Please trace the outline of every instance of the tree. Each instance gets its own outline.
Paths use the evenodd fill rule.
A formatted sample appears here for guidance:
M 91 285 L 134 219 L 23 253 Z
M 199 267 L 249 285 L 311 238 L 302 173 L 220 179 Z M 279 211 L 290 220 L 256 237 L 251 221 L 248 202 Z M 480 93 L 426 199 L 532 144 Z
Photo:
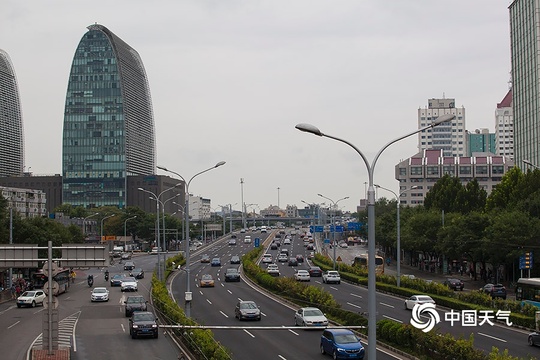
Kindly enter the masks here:
M 500 183 L 494 188 L 487 199 L 486 204 L 486 209 L 489 211 L 496 209 L 506 209 L 509 203 L 516 198 L 515 192 L 518 184 L 523 177 L 523 173 L 521 171 L 518 167 L 514 167 L 507 172 L 502 178 Z
M 439 180 L 427 194 L 424 203 L 425 209 L 434 209 L 443 210 L 446 212 L 457 212 L 465 214 L 474 211 L 483 210 L 485 206 L 487 195 L 486 191 L 480 187 L 476 178 L 467 183 L 465 186 L 461 184 L 461 180 L 456 177 L 450 177 L 447 173 Z

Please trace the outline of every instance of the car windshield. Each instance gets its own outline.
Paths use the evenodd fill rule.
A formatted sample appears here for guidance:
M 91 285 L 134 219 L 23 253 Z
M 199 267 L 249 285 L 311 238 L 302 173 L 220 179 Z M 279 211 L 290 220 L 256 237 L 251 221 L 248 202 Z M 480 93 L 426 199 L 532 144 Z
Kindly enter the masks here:
M 358 338 L 353 334 L 338 334 L 340 335 L 335 335 L 335 342 L 339 344 L 343 344 L 354 343 L 358 342 Z
M 136 321 L 154 321 L 154 317 L 153 314 L 145 313 L 141 313 L 135 312 L 133 316 L 133 320 Z
M 240 305 L 240 309 L 256 309 L 257 307 L 255 303 L 241 303 Z
M 212 280 L 212 276 L 208 274 L 206 274 L 202 276 L 202 280 Z
M 131 277 L 126 277 L 128 278 L 125 278 L 121 281 L 126 282 L 136 282 L 135 278 Z
M 134 273 L 141 272 L 142 272 L 142 269 L 140 268 L 135 269 L 133 271 Z
M 236 269 L 230 268 L 232 269 L 227 269 L 227 273 L 236 273 L 237 272 Z
M 323 313 L 318 309 L 308 309 L 310 310 L 305 310 L 304 315 L 305 316 L 323 316 Z
M 25 292 L 20 296 L 25 297 L 34 297 L 36 292 L 34 291 L 27 291 Z
M 128 297 L 127 299 L 127 303 L 144 303 L 145 301 L 143 297 Z
M 420 301 L 431 301 L 432 299 L 430 297 L 426 296 L 419 296 L 416 298 Z
M 300 275 L 309 275 L 309 273 L 305 270 L 299 270 L 298 273 Z
M 105 293 L 108 291 L 104 288 L 95 288 L 94 291 L 94 293 Z

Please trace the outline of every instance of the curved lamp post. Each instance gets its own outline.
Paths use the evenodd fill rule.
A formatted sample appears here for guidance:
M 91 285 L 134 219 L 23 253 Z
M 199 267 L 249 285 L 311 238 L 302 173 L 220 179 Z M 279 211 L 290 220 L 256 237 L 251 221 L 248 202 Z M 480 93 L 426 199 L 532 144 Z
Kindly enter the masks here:
M 534 168 L 535 169 L 540 169 L 540 167 L 534 164 L 530 161 L 526 159 L 522 160 L 522 162 Z
M 368 358 L 371 360 L 376 360 L 376 295 L 375 256 L 376 252 L 375 241 L 375 193 L 373 179 L 374 170 L 378 159 L 384 150 L 394 143 L 403 139 L 451 120 L 456 116 L 451 114 L 446 114 L 438 117 L 431 125 L 416 130 L 389 142 L 378 151 L 371 164 L 369 162 L 363 153 L 353 144 L 343 139 L 330 135 L 322 133 L 318 128 L 310 124 L 299 124 L 295 126 L 298 130 L 316 135 L 322 137 L 326 137 L 346 144 L 353 148 L 361 157 L 366 166 L 368 175 L 368 252 L 371 256 L 368 257 L 368 341 L 372 345 L 368 347 Z
M 102 217 L 101 224 L 101 236 L 100 241 L 103 241 L 103 226 L 104 220 L 109 219 L 107 218 L 113 217 L 116 215 L 114 214 L 106 216 L 103 218 Z
M 337 203 L 343 200 L 349 199 L 349 197 L 348 196 L 335 201 L 319 193 L 318 196 L 319 196 L 328 200 L 332 202 L 333 204 L 334 210 L 331 215 L 331 219 L 332 223 L 330 230 L 332 230 L 332 234 L 333 254 L 333 270 L 337 269 L 336 268 L 336 252 L 335 231 L 335 224 L 334 217 L 337 206 Z
M 93 214 L 84 218 L 83 221 L 83 236 L 84 238 L 86 233 L 85 229 L 85 226 L 86 220 L 92 217 L 99 215 L 100 214 L 96 212 L 96 213 Z
M 126 236 L 127 238 L 127 222 L 130 220 L 132 220 L 138 217 L 136 216 L 134 216 L 129 218 L 124 221 L 124 251 L 126 251 L 126 245 L 127 241 Z
M 396 279 L 397 283 L 397 287 L 400 287 L 401 273 L 400 267 L 401 257 L 401 250 L 400 229 L 400 197 L 405 193 L 411 190 L 417 189 L 419 186 L 413 186 L 409 189 L 407 189 L 399 193 L 399 195 L 394 192 L 394 191 L 376 184 L 375 187 L 391 192 L 396 197 L 397 205 L 397 277 Z
M 185 246 L 186 260 L 186 281 L 185 304 L 185 313 L 186 317 L 190 318 L 191 306 L 192 294 L 190 288 L 190 259 L 189 236 L 189 186 L 192 180 L 199 175 L 223 165 L 227 162 L 221 161 L 212 167 L 204 170 L 192 176 L 189 181 L 186 182 L 183 176 L 178 173 L 161 166 L 157 166 L 157 168 L 174 174 L 180 177 L 183 181 L 185 185 L 185 210 L 184 212 L 186 224 L 186 229 L 185 238 L 186 242 Z

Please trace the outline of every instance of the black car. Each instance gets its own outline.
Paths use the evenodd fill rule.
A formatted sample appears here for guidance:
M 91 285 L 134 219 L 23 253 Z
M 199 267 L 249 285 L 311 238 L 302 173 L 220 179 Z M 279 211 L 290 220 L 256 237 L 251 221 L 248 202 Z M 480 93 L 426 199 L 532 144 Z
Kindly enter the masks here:
M 290 257 L 292 258 L 289 258 L 288 262 L 288 266 L 298 266 L 298 262 L 296 258 L 294 257 Z
M 535 332 L 530 333 L 528 337 L 528 343 L 531 347 L 532 346 L 540 345 L 540 333 L 537 331 L 533 331 Z
M 125 277 L 125 275 L 121 274 L 115 274 L 110 280 L 110 286 L 112 287 L 117 286 L 121 286 L 122 281 Z
M 132 261 L 126 261 L 126 263 L 124 265 L 124 270 L 133 270 L 135 267 L 135 263 Z
M 277 250 L 278 248 L 278 247 L 277 243 L 273 242 L 270 246 L 270 249 L 273 250 Z
M 158 338 L 158 327 L 156 318 L 152 312 L 144 311 L 135 311 L 129 320 L 129 329 L 131 337 L 134 339 L 140 336 L 151 336 L 154 338 Z
M 456 290 L 460 290 L 463 291 L 464 287 L 464 283 L 460 279 L 452 278 L 447 278 L 443 283 L 443 284 L 456 291 Z
M 147 311 L 147 305 L 148 301 L 145 300 L 143 296 L 139 295 L 135 296 L 128 296 L 126 300 L 125 302 L 124 300 L 125 308 L 125 316 L 128 317 L 132 315 L 135 311 Z
M 308 270 L 309 273 L 311 277 L 322 277 L 322 271 L 320 267 L 316 266 L 310 266 Z
M 300 254 L 298 254 L 297 256 L 296 254 L 296 259 L 298 263 L 303 263 L 304 261 L 304 256 Z
M 489 283 L 480 289 L 480 291 L 489 294 L 493 299 L 497 297 L 499 297 L 505 300 L 507 297 L 507 292 L 505 287 L 501 284 L 493 284 Z
M 240 275 L 239 271 L 235 268 L 229 268 L 226 270 L 225 277 L 225 281 L 228 282 L 235 281 L 240 282 Z
M 137 279 L 141 279 L 144 278 L 144 272 L 142 268 L 136 268 L 132 270 L 131 270 L 129 274 L 129 276 L 133 277 Z
M 230 264 L 240 264 L 241 261 L 239 256 L 235 255 L 231 257 Z

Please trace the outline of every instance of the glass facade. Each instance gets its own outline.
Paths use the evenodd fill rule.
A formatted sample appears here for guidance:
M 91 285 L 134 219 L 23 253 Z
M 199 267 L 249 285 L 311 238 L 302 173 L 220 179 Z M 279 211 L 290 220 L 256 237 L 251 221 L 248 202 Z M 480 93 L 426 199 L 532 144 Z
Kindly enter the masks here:
M 153 113 L 148 82 L 142 61 L 137 52 L 105 27 L 97 24 L 88 27 L 88 31 L 81 40 L 74 55 L 69 79 L 65 106 L 63 136 L 63 202 L 77 206 L 83 206 L 88 208 L 108 205 L 122 208 L 126 206 L 126 178 L 131 175 L 147 175 L 155 173 L 155 146 Z
M 24 168 L 24 145 L 22 116 L 18 86 L 13 65 L 7 53 L 0 49 L 0 177 L 11 176 L 22 176 Z
M 536 165 L 540 165 L 540 122 L 539 91 L 540 79 L 539 75 L 540 57 L 538 46 L 540 22 L 540 0 L 515 0 L 510 6 L 510 24 L 511 46 L 513 107 L 514 123 L 514 148 L 515 164 L 524 169 L 523 159 L 527 159 Z

